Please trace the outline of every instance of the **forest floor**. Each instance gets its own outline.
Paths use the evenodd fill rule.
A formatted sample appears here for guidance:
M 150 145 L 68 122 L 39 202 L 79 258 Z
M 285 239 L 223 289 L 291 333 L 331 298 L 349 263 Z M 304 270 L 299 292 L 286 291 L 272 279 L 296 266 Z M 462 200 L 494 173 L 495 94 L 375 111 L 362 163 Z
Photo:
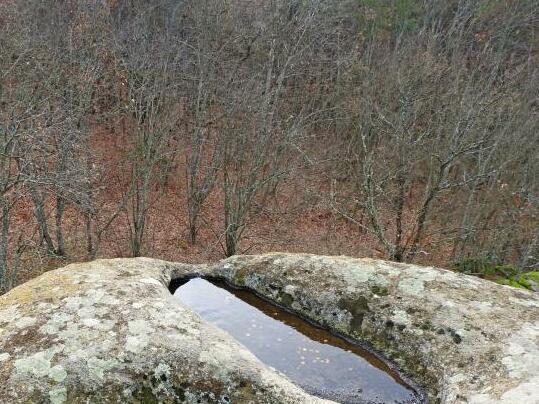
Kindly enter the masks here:
M 266 200 L 263 206 L 256 206 L 240 244 L 238 254 L 252 254 L 276 251 L 359 257 L 386 258 L 376 241 L 356 224 L 335 213 L 328 201 L 330 180 L 321 164 L 305 165 L 297 168 L 278 185 L 277 192 Z M 193 263 L 214 261 L 224 258 L 224 242 L 223 191 L 217 185 L 203 207 L 197 241 L 194 245 L 189 242 L 185 164 L 185 159 L 178 153 L 164 186 L 153 193 L 151 205 L 147 218 L 142 255 L 166 260 Z M 83 216 L 73 205 L 67 209 L 64 217 L 63 228 L 66 239 L 67 258 L 47 256 L 38 245 L 39 232 L 32 213 L 33 208 L 30 200 L 20 199 L 14 217 L 12 240 L 25 239 L 25 252 L 22 256 L 16 283 L 21 283 L 47 270 L 89 259 L 86 250 L 86 229 Z M 98 228 L 104 225 L 117 209 L 127 187 L 130 175 L 128 137 L 122 134 L 122 130 L 112 130 L 99 127 L 94 133 L 92 143 L 95 160 L 97 189 L 97 221 L 93 224 Z M 127 257 L 131 256 L 129 245 L 129 212 L 125 211 L 119 214 L 104 233 L 97 258 Z M 430 265 L 444 265 L 444 251 L 439 251 L 420 258 Z M 49 201 L 48 210 L 51 234 L 54 230 L 54 201 Z

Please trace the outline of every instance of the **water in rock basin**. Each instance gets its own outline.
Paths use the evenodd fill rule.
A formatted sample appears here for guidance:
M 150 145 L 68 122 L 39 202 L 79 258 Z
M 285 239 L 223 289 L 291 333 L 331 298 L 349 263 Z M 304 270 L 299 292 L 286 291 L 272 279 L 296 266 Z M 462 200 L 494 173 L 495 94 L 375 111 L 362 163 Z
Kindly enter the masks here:
M 229 333 L 253 353 L 260 361 L 286 375 L 289 379 L 311 394 L 343 403 L 418 403 L 422 401 L 414 390 L 383 362 L 369 352 L 305 321 L 261 299 L 249 291 L 229 288 L 223 283 L 194 278 L 177 288 L 174 294 L 184 304 L 190 307 L 204 319 Z

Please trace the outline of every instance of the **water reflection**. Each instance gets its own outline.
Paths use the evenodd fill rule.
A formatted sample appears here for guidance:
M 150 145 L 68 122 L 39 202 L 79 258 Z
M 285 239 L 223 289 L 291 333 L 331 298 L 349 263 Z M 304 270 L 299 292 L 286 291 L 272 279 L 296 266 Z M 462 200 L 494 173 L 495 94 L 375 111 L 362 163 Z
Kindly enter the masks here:
M 246 347 L 264 363 L 287 375 L 291 380 L 312 394 L 344 403 L 416 403 L 420 402 L 415 392 L 400 379 L 398 374 L 370 353 L 333 335 L 327 331 L 313 326 L 300 318 L 270 304 L 248 291 L 228 288 L 220 282 L 215 285 L 204 279 L 197 278 L 189 281 L 178 288 L 174 293 L 182 302 L 200 314 L 203 318 L 229 333 Z

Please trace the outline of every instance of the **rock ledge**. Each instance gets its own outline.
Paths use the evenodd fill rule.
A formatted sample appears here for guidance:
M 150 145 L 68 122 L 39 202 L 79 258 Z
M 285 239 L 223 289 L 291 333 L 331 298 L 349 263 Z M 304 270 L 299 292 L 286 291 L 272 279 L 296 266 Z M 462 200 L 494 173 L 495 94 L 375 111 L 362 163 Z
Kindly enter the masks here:
M 220 277 L 235 285 L 249 288 L 277 303 L 349 337 L 366 341 L 392 360 L 426 387 L 432 402 L 453 403 L 539 403 L 539 295 L 444 270 L 375 260 L 274 253 L 257 256 L 238 256 L 209 265 L 190 265 L 143 258 L 102 260 L 72 265 L 46 273 L 0 297 L 0 377 L 4 382 L 0 387 L 0 402 L 19 403 L 25 402 L 77 403 L 87 402 L 316 403 L 328 402 L 309 395 L 278 373 L 268 368 L 228 335 L 205 322 L 171 296 L 168 287 L 171 279 L 196 276 Z

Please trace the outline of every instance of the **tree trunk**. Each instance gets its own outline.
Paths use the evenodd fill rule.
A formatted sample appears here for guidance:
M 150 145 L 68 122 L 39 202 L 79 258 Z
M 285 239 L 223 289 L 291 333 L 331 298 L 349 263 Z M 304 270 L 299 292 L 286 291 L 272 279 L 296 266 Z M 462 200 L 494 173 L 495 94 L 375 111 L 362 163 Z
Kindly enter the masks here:
M 229 224 L 227 227 L 225 236 L 226 238 L 226 257 L 230 257 L 236 254 L 237 246 L 237 234 L 238 226 L 235 224 Z
M 7 202 L 2 197 L 2 230 L 0 242 L 0 290 L 4 287 L 6 282 L 7 268 L 7 257 L 9 237 L 9 207 Z
M 65 199 L 61 196 L 58 195 L 56 202 L 56 213 L 55 217 L 56 223 L 56 241 L 57 245 L 56 250 L 56 254 L 60 256 L 65 256 L 65 251 L 62 224 L 63 215 L 65 210 Z
M 39 227 L 41 243 L 45 242 L 47 250 L 50 254 L 56 254 L 56 249 L 53 241 L 50 235 L 47 222 L 45 211 L 43 198 L 35 188 L 36 187 L 31 186 L 30 189 L 31 196 L 34 203 L 34 213 Z

